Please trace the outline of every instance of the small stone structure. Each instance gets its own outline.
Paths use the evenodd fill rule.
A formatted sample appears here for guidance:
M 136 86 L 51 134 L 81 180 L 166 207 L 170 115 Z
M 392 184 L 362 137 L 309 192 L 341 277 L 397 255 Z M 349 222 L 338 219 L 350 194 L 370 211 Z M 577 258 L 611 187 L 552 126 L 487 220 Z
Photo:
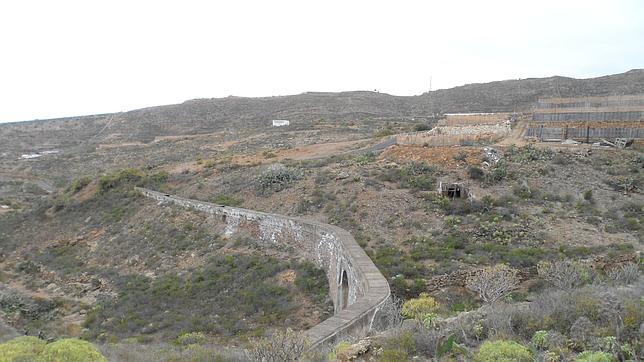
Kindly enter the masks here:
M 470 196 L 468 187 L 462 183 L 452 183 L 444 182 L 439 182 L 437 191 L 439 195 L 451 198 L 467 198 Z
M 294 246 L 307 258 L 326 271 L 329 283 L 330 294 L 334 305 L 334 315 L 310 329 L 306 332 L 314 348 L 324 343 L 334 343 L 337 336 L 348 334 L 361 336 L 371 330 L 378 310 L 390 297 L 390 289 L 387 281 L 364 251 L 347 231 L 338 227 L 313 221 L 233 207 L 221 206 L 210 203 L 173 196 L 142 188 L 136 188 L 141 193 L 162 203 L 171 203 L 184 207 L 211 214 L 221 218 L 226 225 L 225 234 L 230 236 L 241 230 L 249 232 L 261 242 L 277 245 L 287 245 Z

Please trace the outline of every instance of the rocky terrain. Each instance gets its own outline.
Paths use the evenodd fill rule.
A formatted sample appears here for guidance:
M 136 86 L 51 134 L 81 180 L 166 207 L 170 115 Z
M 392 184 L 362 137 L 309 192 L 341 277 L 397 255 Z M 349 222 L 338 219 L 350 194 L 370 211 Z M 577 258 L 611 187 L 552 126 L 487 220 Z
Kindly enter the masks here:
M 644 234 L 642 175 L 644 159 L 641 149 L 542 144 L 513 145 L 515 139 L 450 147 L 390 146 L 380 153 L 378 147 L 389 135 L 433 127 L 439 112 L 528 110 L 538 97 L 644 92 L 644 72 L 636 70 L 622 74 L 586 80 L 556 77 L 469 85 L 408 98 L 370 92 L 312 93 L 284 97 L 199 100 L 123 113 L 0 125 L 0 263 L 0 320 L 11 327 L 0 327 L 0 339 L 20 333 L 55 338 L 63 336 L 82 337 L 103 345 L 135 345 L 132 350 L 180 341 L 190 333 L 200 333 L 206 344 L 247 346 L 249 341 L 279 328 L 307 329 L 332 313 L 325 276 L 320 270 L 298 258 L 297 251 L 268 248 L 249 238 L 224 238 L 221 222 L 187 210 L 163 208 L 133 192 L 133 186 L 143 186 L 184 197 L 322 221 L 348 229 L 387 278 L 397 299 L 413 300 L 426 291 L 441 305 L 440 314 L 447 319 L 487 304 L 465 285 L 468 273 L 502 263 L 519 271 L 523 278 L 509 298 L 515 303 L 533 303 L 548 287 L 535 271 L 539 262 L 566 260 L 589 262 L 598 282 L 615 268 L 639 260 Z M 466 199 L 443 197 L 436 192 L 439 183 L 462 185 L 472 197 Z M 460 343 L 474 349 L 487 337 L 483 335 Z M 631 324 L 619 338 L 633 348 Z M 271 119 L 290 119 L 290 127 L 270 127 Z M 536 331 L 526 327 L 516 340 Z M 630 316 L 639 327 L 642 313 Z M 539 326 L 562 330 L 571 326 Z M 40 158 L 22 158 L 39 152 Z M 589 347 L 570 349 L 573 354 Z

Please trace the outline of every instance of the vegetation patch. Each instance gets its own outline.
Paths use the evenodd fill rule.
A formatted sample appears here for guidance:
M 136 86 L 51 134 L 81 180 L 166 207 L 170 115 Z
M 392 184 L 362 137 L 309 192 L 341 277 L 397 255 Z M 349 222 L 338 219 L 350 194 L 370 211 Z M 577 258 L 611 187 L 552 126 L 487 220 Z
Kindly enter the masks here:
M 404 165 L 393 167 L 389 167 L 382 170 L 378 176 L 379 181 L 393 182 L 398 183 L 400 188 L 406 188 L 423 191 L 432 190 L 436 187 L 436 177 L 439 173 L 437 168 L 424 162 L 410 162 Z
M 157 334 L 170 339 L 187 332 L 198 332 L 228 336 L 237 335 L 279 324 L 296 309 L 293 299 L 294 291 L 271 280 L 280 272 L 287 269 L 292 265 L 276 259 L 259 255 L 228 255 L 213 257 L 206 266 L 186 275 L 167 273 L 156 278 L 133 275 L 120 281 L 118 298 L 101 302 L 87 317 L 85 325 L 89 330 L 88 337 L 101 340 L 120 339 L 132 336 Z M 321 300 L 320 294 L 329 292 L 322 285 L 320 273 L 307 264 L 301 268 L 296 284 L 299 290 L 315 300 Z

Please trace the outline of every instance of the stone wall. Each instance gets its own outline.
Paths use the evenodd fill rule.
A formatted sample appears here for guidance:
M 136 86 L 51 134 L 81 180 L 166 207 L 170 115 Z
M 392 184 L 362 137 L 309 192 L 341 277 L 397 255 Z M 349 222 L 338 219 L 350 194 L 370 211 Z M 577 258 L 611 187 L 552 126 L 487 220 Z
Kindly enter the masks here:
M 221 206 L 210 203 L 173 196 L 142 188 L 137 188 L 143 195 L 154 199 L 161 203 L 169 203 L 211 214 L 221 218 L 225 225 L 225 234 L 230 236 L 240 231 L 249 232 L 261 242 L 277 245 L 286 245 L 295 246 L 300 253 L 321 268 L 325 270 L 329 281 L 330 293 L 334 306 L 334 315 L 306 332 L 310 338 L 314 347 L 324 343 L 333 343 L 337 337 L 344 334 L 364 335 L 371 329 L 376 313 L 390 295 L 389 285 L 386 280 L 363 250 L 348 232 L 338 227 L 313 221 L 233 207 Z

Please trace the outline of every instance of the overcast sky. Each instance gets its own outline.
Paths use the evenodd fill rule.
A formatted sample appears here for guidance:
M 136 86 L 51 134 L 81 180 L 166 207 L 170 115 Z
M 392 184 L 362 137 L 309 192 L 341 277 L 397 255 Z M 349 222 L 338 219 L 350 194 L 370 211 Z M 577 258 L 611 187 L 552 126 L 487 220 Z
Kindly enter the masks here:
M 312 91 L 374 90 L 399 95 L 415 95 L 429 90 L 431 76 L 433 89 L 497 80 L 560 75 L 585 78 L 617 73 L 644 66 L 644 1 L 403 1 L 334 1 L 199 1 L 121 0 L 39 1 L 21 0 L 0 2 L 0 122 L 122 111 L 149 106 L 176 103 L 195 98 L 284 95 Z

